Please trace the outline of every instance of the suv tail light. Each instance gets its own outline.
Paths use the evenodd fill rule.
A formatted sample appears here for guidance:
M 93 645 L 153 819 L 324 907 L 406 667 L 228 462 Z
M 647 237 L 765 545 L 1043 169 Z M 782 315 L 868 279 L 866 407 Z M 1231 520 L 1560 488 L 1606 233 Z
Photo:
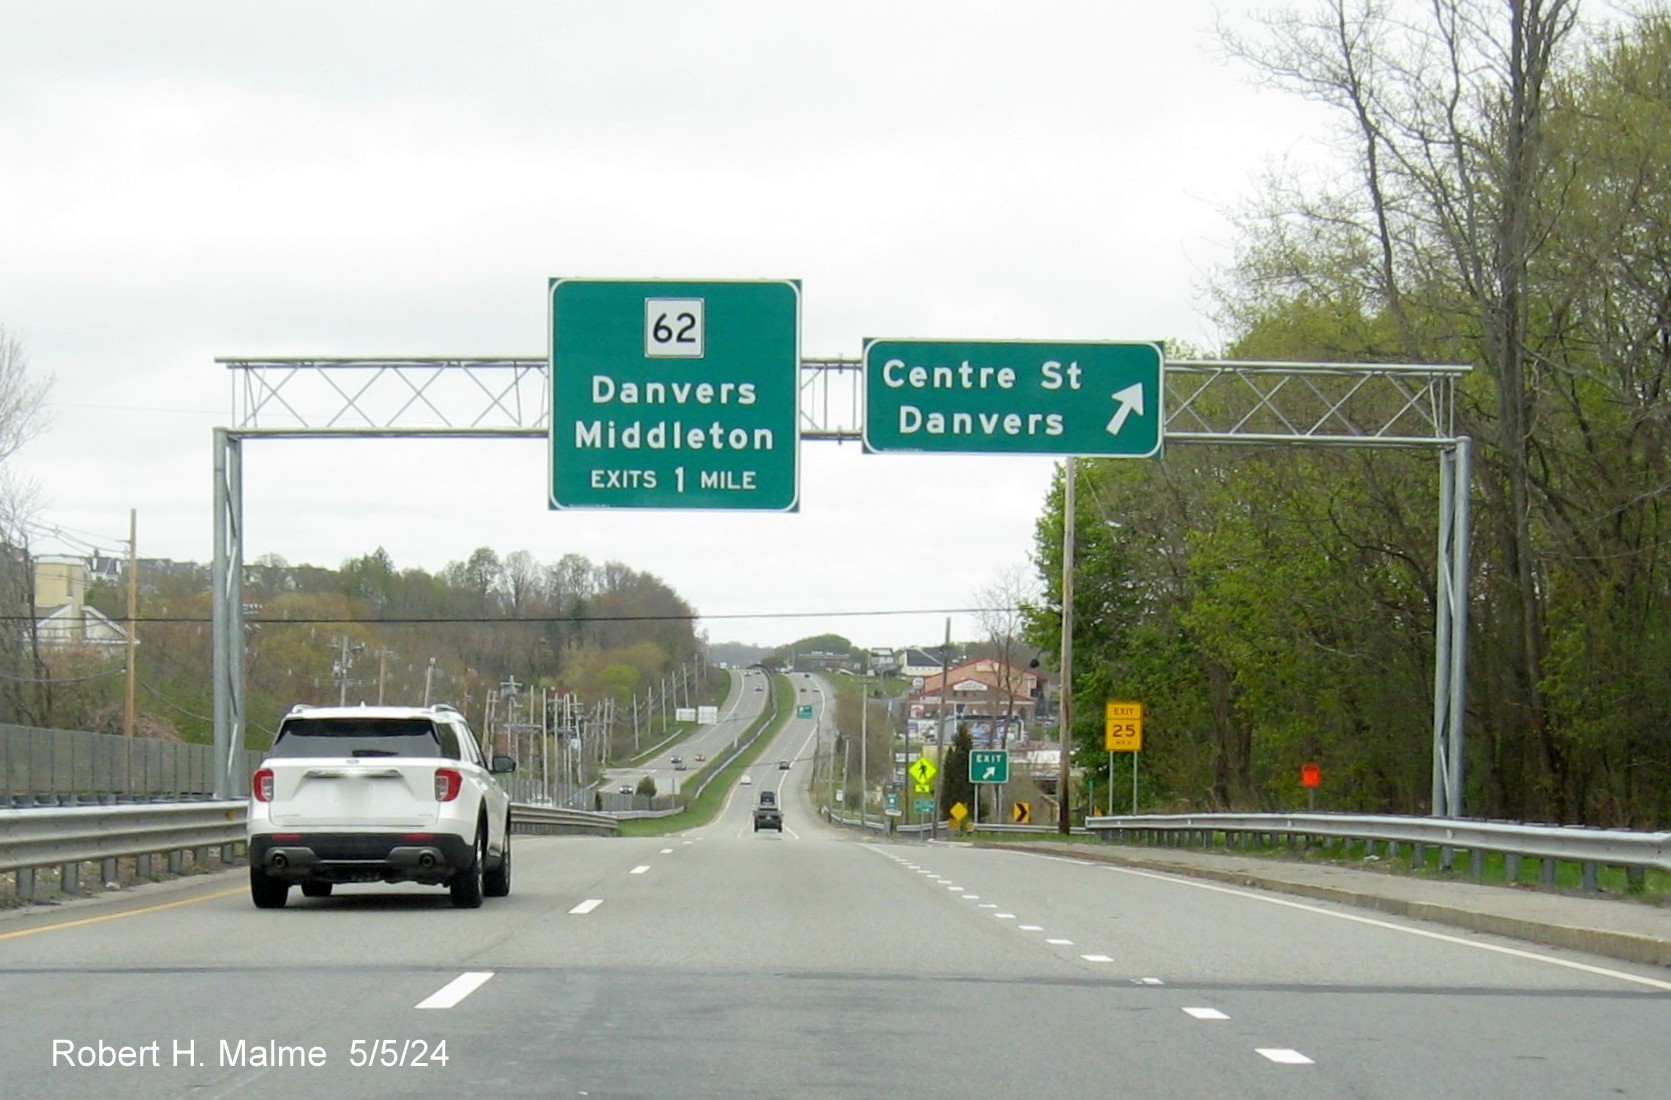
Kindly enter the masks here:
M 450 768 L 441 768 L 436 770 L 434 778 L 434 789 L 435 797 L 438 802 L 446 802 L 454 800 L 459 794 L 462 783 L 462 775 L 458 770 Z
M 271 802 L 274 791 L 274 771 L 269 768 L 263 768 L 256 771 L 252 777 L 251 792 L 256 801 L 263 802 Z

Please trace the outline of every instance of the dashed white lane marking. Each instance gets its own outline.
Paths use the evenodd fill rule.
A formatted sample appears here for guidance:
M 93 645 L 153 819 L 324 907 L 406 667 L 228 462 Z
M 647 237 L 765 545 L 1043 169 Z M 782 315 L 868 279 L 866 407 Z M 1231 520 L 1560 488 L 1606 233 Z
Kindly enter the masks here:
M 1313 1060 L 1295 1050 L 1286 1048 L 1256 1048 L 1256 1052 L 1274 1063 L 1289 1065 L 1305 1065 L 1314 1064 Z
M 994 913 L 994 918 L 1001 920 L 1013 920 L 1017 919 L 1015 914 L 1011 913 Z
M 593 911 L 603 903 L 603 899 L 586 899 L 569 910 L 569 913 L 575 915 L 583 915 Z
M 1020 931 L 1038 932 L 1043 930 L 1042 926 L 1031 924 L 1017 926 Z
M 1073 946 L 1073 941 L 1069 939 L 1053 938 L 1045 940 L 1048 944 L 1060 946 Z
M 1135 979 L 1133 984 L 1148 986 L 1162 986 L 1165 984 L 1163 980 L 1152 977 L 1144 977 L 1146 978 Z
M 982 903 L 978 908 L 985 909 L 996 909 L 997 905 L 994 903 Z
M 494 976 L 494 972 L 466 972 L 453 980 L 414 1007 L 421 1009 L 449 1009 L 455 1006 Z
M 1110 963 L 1114 960 L 1108 956 L 1100 954 L 1082 954 L 1080 957 L 1085 961 L 1099 963 Z
M 633 868 L 629 873 L 636 875 L 643 874 L 650 870 L 650 865 L 640 865 Z
M 671 848 L 665 848 L 660 850 L 660 854 L 672 854 L 675 850 Z
M 962 895 L 964 900 L 978 901 L 982 897 L 977 894 L 966 893 Z
M 965 891 L 964 887 L 954 885 L 950 885 L 946 888 L 952 892 L 958 892 L 960 893 Z
M 1229 1020 L 1228 1015 L 1217 1009 L 1206 1007 L 1186 1007 L 1181 1010 L 1193 1018 L 1200 1020 Z

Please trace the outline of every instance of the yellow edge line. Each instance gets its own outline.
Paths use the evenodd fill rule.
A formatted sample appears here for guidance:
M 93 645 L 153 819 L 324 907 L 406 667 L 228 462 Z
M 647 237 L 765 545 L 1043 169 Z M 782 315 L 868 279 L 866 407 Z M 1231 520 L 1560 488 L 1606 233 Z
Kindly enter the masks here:
M 242 894 L 246 891 L 240 887 L 194 898 L 153 905 L 131 910 L 51 924 L 12 932 L 0 933 L 0 941 L 14 939 L 46 932 L 62 930 L 118 919 L 152 913 Z

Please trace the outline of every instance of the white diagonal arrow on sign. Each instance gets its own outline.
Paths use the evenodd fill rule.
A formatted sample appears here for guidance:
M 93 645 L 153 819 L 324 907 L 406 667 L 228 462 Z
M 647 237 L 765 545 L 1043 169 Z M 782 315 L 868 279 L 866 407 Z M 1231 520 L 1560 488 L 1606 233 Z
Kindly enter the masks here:
M 1134 412 L 1139 415 L 1144 415 L 1144 398 L 1142 383 L 1136 383 L 1112 394 L 1113 398 L 1120 406 L 1106 426 L 1108 432 L 1112 435 L 1118 435 L 1126 419 Z

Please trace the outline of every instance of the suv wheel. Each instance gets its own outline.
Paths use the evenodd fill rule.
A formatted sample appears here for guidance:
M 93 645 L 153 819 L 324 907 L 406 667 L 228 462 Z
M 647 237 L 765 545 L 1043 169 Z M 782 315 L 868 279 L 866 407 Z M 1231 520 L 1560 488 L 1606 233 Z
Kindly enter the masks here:
M 288 883 L 270 876 L 253 865 L 250 869 L 250 887 L 253 903 L 257 908 L 268 909 L 282 908 L 285 904 L 289 889 Z
M 505 826 L 502 855 L 499 865 L 487 870 L 484 875 L 484 895 L 490 897 L 505 897 L 510 893 L 511 881 L 511 841 L 510 822 L 507 814 Z
M 486 852 L 486 827 L 484 822 L 478 825 L 473 854 L 469 865 L 459 868 L 449 885 L 453 907 L 460 908 L 476 908 L 481 906 L 484 898 L 484 883 Z

